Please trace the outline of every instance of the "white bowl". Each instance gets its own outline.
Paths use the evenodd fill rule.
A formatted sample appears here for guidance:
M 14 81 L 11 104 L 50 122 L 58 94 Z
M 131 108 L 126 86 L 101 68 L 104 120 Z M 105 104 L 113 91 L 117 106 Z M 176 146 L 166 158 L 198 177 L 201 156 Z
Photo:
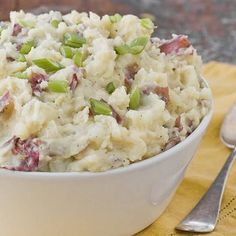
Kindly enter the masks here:
M 0 235 L 7 236 L 129 236 L 143 229 L 152 223 L 160 216 L 167 206 L 184 176 L 185 171 L 192 158 L 209 123 L 212 115 L 212 110 L 204 118 L 194 132 L 182 142 L 170 149 L 149 159 L 135 163 L 129 166 L 100 173 L 64 173 L 16 172 L 4 170 L 0 170 Z

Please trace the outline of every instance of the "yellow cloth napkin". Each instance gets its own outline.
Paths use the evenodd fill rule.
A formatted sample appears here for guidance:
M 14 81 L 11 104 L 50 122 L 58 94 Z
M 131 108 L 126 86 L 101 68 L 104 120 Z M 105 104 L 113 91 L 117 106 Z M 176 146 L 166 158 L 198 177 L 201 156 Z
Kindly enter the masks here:
M 219 138 L 219 130 L 224 117 L 230 107 L 236 99 L 236 66 L 214 62 L 212 62 L 204 66 L 203 74 L 208 81 L 212 90 L 214 99 L 214 115 L 206 134 L 194 158 L 189 167 L 185 177 L 170 205 L 158 220 L 146 229 L 136 235 L 137 236 L 158 236 L 199 235 L 201 234 L 187 233 L 181 233 L 174 230 L 174 228 L 179 222 L 195 205 L 208 188 L 220 170 L 230 152 L 230 150 L 223 145 Z M 236 163 L 232 169 L 227 184 L 222 202 L 218 224 L 214 232 L 207 234 L 213 236 L 236 236 Z

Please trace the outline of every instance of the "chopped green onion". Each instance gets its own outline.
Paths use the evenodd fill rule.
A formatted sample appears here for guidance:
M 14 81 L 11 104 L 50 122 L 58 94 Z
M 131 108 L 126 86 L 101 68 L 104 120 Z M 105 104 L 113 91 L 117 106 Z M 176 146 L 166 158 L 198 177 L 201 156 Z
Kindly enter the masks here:
M 75 33 L 65 33 L 64 36 L 64 44 L 71 47 L 75 48 L 79 48 L 83 46 L 82 45 L 86 43 L 86 39 L 82 37 Z
M 117 46 L 114 48 L 117 54 L 119 55 L 123 55 L 129 53 L 129 46 L 126 44 L 122 44 L 124 45 Z
M 58 28 L 58 26 L 60 22 L 59 20 L 55 19 L 54 19 L 50 22 L 51 24 L 54 28 Z
M 123 17 L 119 14 L 117 13 L 111 16 L 109 16 L 111 23 L 115 23 L 119 22 L 122 18 Z
M 130 53 L 135 55 L 141 53 L 144 49 L 148 41 L 148 37 L 139 37 L 137 38 L 131 42 L 130 46 L 129 50 L 130 48 Z
M 16 60 L 19 62 L 26 62 L 26 59 L 24 55 L 22 54 L 20 54 L 18 55 Z
M 12 75 L 13 76 L 20 79 L 27 79 L 28 77 L 27 73 L 22 72 L 18 72 Z
M 129 53 L 133 54 L 134 55 L 141 53 L 144 49 L 148 41 L 148 37 L 138 37 L 129 44 L 131 45 L 124 44 L 119 46 L 115 46 L 114 50 L 115 50 L 118 55 L 123 55 Z
M 61 46 L 60 48 L 60 52 L 64 57 L 68 58 L 72 58 L 74 54 L 71 48 L 72 47 L 66 46 Z
M 34 22 L 22 19 L 18 19 L 20 20 L 18 21 L 21 26 L 24 27 L 29 28 L 33 28 L 35 26 Z
M 144 28 L 149 29 L 153 29 L 154 27 L 154 25 L 151 19 L 149 18 L 145 18 L 141 19 L 141 24 Z
M 68 91 L 68 82 L 65 80 L 49 80 L 48 85 L 48 87 L 49 91 L 59 93 L 64 93 Z
M 33 63 L 37 66 L 43 69 L 48 73 L 53 72 L 55 72 L 65 67 L 57 62 L 53 61 L 51 59 L 43 58 L 42 58 L 40 59 L 33 60 Z
M 4 29 L 1 27 L 0 28 L 0 37 L 1 35 L 1 34 Z
M 141 97 L 140 92 L 140 90 L 137 88 L 131 93 L 130 98 L 129 108 L 135 110 L 139 107 L 140 103 L 140 95 Z
M 112 94 L 114 92 L 115 88 L 114 84 L 112 83 L 114 82 L 109 82 L 111 83 L 108 83 L 106 87 L 106 91 L 110 94 Z
M 97 100 L 92 98 L 90 98 L 90 102 L 92 111 L 94 115 L 105 115 L 109 116 L 112 115 L 112 111 L 108 104 L 102 101 Z
M 155 15 L 148 13 L 141 13 L 140 16 L 142 18 L 148 18 L 153 21 L 155 21 L 156 18 Z
M 82 67 L 83 65 L 83 56 L 81 52 L 79 51 L 77 51 L 74 57 L 74 62 L 78 67 Z
M 23 54 L 28 54 L 31 50 L 31 48 L 35 46 L 35 42 L 34 41 L 30 41 L 21 45 L 20 53 Z

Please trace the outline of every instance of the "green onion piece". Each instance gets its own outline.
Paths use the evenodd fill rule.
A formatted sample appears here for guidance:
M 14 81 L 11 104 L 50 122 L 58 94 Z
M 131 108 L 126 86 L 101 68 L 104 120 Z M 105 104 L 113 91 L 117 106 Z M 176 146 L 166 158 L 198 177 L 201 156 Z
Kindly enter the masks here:
M 60 48 L 60 52 L 64 57 L 68 58 L 72 58 L 74 54 L 71 48 L 72 47 L 66 46 L 61 46 Z
M 27 79 L 28 77 L 27 73 L 22 72 L 18 72 L 12 75 L 13 76 L 20 79 Z
M 20 54 L 18 55 L 16 60 L 19 62 L 26 62 L 26 59 L 24 55 L 22 54 Z
M 117 46 L 114 48 L 117 54 L 119 55 L 123 55 L 129 53 L 130 53 L 134 55 L 141 53 L 144 49 L 148 41 L 148 37 L 138 37 L 129 44 L 131 45 L 124 44 L 120 46 Z
M 4 29 L 1 27 L 0 28 L 0 37 L 1 35 L 1 34 Z
M 130 46 L 129 50 L 130 48 L 130 53 L 135 55 L 141 53 L 144 49 L 148 41 L 148 37 L 139 37 L 137 38 L 131 42 Z
M 112 94 L 114 92 L 115 88 L 114 84 L 112 83 L 114 82 L 109 82 L 111 83 L 108 83 L 106 87 L 106 91 L 110 94 Z
M 20 20 L 18 21 L 21 26 L 23 27 L 30 28 L 34 28 L 35 25 L 34 22 L 22 19 L 18 19 Z
M 117 46 L 114 48 L 117 54 L 119 55 L 123 55 L 129 53 L 129 49 L 130 50 L 128 45 L 126 44 L 122 44 L 124 45 Z
M 140 103 L 140 99 L 141 95 L 140 96 L 140 91 L 137 87 L 135 90 L 134 89 L 130 96 L 130 100 L 129 107 L 130 109 L 135 110 L 139 107 Z
M 79 48 L 83 46 L 82 45 L 86 43 L 86 39 L 82 37 L 75 33 L 65 33 L 64 36 L 64 44 L 71 47 L 75 48 Z
M 108 104 L 102 101 L 97 100 L 92 98 L 90 98 L 90 102 L 92 111 L 94 115 L 105 115 L 109 116 L 112 115 L 112 111 Z
M 54 28 L 58 28 L 58 26 L 60 22 L 59 20 L 55 19 L 54 19 L 50 22 L 51 24 Z
M 31 48 L 35 46 L 35 42 L 34 41 L 30 41 L 21 45 L 20 53 L 23 54 L 28 54 L 31 50 Z
M 78 67 L 82 67 L 83 65 L 83 56 L 81 52 L 79 51 L 77 51 L 74 57 L 74 62 Z
M 115 23 L 119 22 L 122 18 L 123 17 L 119 14 L 117 13 L 111 16 L 109 16 L 111 23 Z
M 153 21 L 155 21 L 156 18 L 155 15 L 148 13 L 141 13 L 140 16 L 143 20 L 143 18 L 148 18 L 152 20 Z
M 68 90 L 68 82 L 65 80 L 49 80 L 48 85 L 48 87 L 49 91 L 59 93 L 66 93 Z
M 60 64 L 59 63 L 46 58 L 43 58 L 39 59 L 33 60 L 33 63 L 37 66 L 43 69 L 48 73 L 53 72 L 55 72 L 63 68 L 64 68 L 64 66 Z
M 154 25 L 151 19 L 149 18 L 145 18 L 141 19 L 141 24 L 144 28 L 149 29 L 153 29 L 154 27 Z

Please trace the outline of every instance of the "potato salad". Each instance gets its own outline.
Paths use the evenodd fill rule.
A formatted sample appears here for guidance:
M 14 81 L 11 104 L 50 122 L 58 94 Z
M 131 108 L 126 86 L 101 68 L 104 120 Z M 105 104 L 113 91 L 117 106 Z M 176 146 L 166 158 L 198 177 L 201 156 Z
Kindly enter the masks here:
M 46 14 L 35 15 L 21 11 L 10 13 L 10 22 L 0 22 L 0 168 L 17 171 L 78 172 L 85 171 L 98 172 L 129 165 L 135 162 L 150 158 L 174 146 L 188 137 L 199 124 L 204 116 L 208 113 L 212 94 L 201 77 L 201 59 L 185 35 L 174 35 L 166 40 L 151 36 L 156 27 L 150 19 L 129 15 L 122 16 L 119 14 L 99 16 L 93 13 L 80 13 L 76 11 L 63 15 L 59 12 L 53 11 Z

